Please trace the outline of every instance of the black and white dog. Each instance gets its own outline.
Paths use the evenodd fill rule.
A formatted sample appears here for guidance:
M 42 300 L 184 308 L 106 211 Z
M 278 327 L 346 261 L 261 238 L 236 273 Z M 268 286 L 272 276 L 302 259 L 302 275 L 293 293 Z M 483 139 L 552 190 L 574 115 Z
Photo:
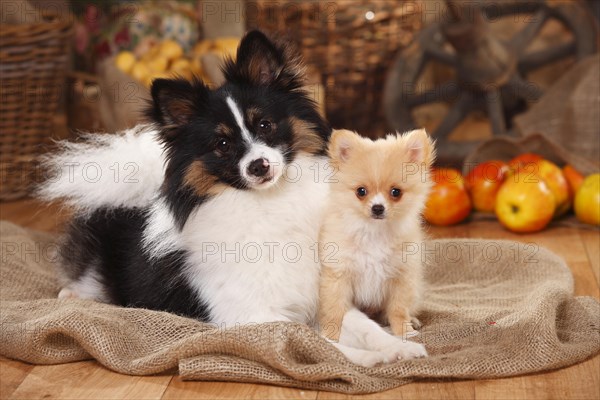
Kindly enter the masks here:
M 153 123 L 116 135 L 87 135 L 82 142 L 63 144 L 63 149 L 45 160 L 60 173 L 41 186 L 39 194 L 47 200 L 64 199 L 77 210 L 63 245 L 66 282 L 58 297 L 78 297 L 128 306 L 168 311 L 225 326 L 276 321 L 291 321 L 315 325 L 320 267 L 317 240 L 328 188 L 327 180 L 333 173 L 327 162 L 326 147 L 331 130 L 303 89 L 303 73 L 297 56 L 288 47 L 273 42 L 256 30 L 244 36 L 235 59 L 224 66 L 226 83 L 213 91 L 199 81 L 158 79 L 152 85 L 152 103 L 147 113 Z M 351 361 L 365 365 L 427 355 L 423 346 L 392 336 L 356 309 L 346 314 L 338 347 Z

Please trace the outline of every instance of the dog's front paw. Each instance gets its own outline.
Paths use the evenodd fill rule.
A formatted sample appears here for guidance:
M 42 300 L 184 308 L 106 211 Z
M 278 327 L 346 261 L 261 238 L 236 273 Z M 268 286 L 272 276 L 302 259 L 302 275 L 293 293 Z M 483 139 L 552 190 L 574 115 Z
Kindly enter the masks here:
M 405 319 L 398 320 L 394 320 L 390 321 L 390 329 L 393 335 L 404 338 L 412 337 L 418 334 L 417 328 L 418 329 L 422 326 L 419 320 L 415 318 L 410 318 L 410 320 L 403 320 Z
M 398 361 L 400 354 L 398 351 L 380 350 L 366 350 L 351 348 L 342 345 L 334 344 L 346 357 L 350 361 L 355 364 L 368 368 L 384 364 L 392 363 Z
M 370 352 L 365 352 L 358 357 L 357 357 L 352 360 L 354 363 L 367 368 L 373 367 L 379 365 L 388 363 L 396 360 L 391 358 L 387 355 L 382 352 L 374 351 L 368 351 Z
M 80 297 L 78 293 L 74 290 L 69 287 L 66 287 L 61 289 L 57 297 L 60 299 L 65 299 L 67 298 L 76 299 Z
M 388 353 L 390 358 L 394 358 L 396 360 L 406 360 L 410 359 L 427 357 L 428 353 L 423 345 L 418 343 L 407 341 L 400 341 L 393 345 L 388 347 L 383 353 Z
M 419 330 L 422 328 L 422 324 L 420 320 L 418 318 L 414 317 L 412 317 L 410 321 L 412 326 L 415 330 Z

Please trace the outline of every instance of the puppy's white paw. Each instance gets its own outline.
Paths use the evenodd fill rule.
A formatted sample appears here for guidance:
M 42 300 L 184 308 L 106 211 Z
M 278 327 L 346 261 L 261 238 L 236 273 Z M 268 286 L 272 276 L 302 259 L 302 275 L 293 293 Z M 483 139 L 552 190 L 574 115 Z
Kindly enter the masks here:
M 398 354 L 394 352 L 375 350 L 366 350 L 353 348 L 337 343 L 333 343 L 345 356 L 347 359 L 355 364 L 365 367 L 373 367 L 377 365 L 395 362 L 398 360 Z
M 414 330 L 407 332 L 405 335 L 406 338 L 409 338 L 414 337 L 419 335 L 419 331 L 415 330 Z
M 396 359 L 392 359 L 382 352 L 374 351 L 366 351 L 351 361 L 355 362 L 353 363 L 369 368 L 374 366 L 391 362 L 398 360 Z
M 79 297 L 78 293 L 69 287 L 64 287 L 66 288 L 62 288 L 58 295 L 58 297 L 59 299 L 64 298 L 79 298 Z
M 400 342 L 389 347 L 381 351 L 366 351 L 361 353 L 359 357 L 354 357 L 353 362 L 364 367 L 373 367 L 379 365 L 393 363 L 399 360 L 406 360 L 425 357 L 428 355 L 425 347 L 421 344 L 407 341 L 405 342 L 400 341 Z
M 395 358 L 395 360 L 405 360 L 417 358 L 427 357 L 428 353 L 423 345 L 418 343 L 407 341 L 398 341 L 398 343 L 390 346 L 382 352 L 389 354 L 389 358 Z

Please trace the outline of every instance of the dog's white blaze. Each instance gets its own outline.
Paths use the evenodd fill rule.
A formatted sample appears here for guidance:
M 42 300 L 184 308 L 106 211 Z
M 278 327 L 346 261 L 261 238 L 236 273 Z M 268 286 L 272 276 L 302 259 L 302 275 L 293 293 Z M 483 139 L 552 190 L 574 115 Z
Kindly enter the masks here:
M 248 144 L 252 144 L 254 141 L 249 131 L 244 122 L 243 116 L 238 106 L 234 100 L 229 96 L 226 99 L 227 104 L 231 111 L 234 118 L 240 129 L 243 138 Z
M 372 205 L 380 204 L 381 205 L 385 205 L 385 198 L 382 193 L 377 193 L 376 196 L 374 196 L 371 202 Z
M 253 138 L 244 122 L 242 114 L 238 106 L 231 96 L 226 97 L 227 104 L 230 109 L 239 128 L 243 139 L 249 146 L 249 150 L 239 162 L 240 175 L 251 185 L 258 185 L 255 187 L 267 188 L 275 184 L 282 174 L 284 165 L 284 157 L 281 150 L 270 147 L 260 141 Z M 258 180 L 250 176 L 247 170 L 249 164 L 253 161 L 262 157 L 267 160 L 271 166 L 271 181 L 259 184 Z

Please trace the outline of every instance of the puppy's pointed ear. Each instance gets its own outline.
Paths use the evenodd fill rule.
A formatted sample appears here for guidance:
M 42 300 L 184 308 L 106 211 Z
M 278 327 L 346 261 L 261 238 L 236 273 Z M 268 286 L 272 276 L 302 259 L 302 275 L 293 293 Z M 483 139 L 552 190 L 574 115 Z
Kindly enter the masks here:
M 292 86 L 287 89 L 293 89 L 300 86 L 297 79 L 301 77 L 298 58 L 290 48 L 286 48 L 275 43 L 270 40 L 262 32 L 255 30 L 247 33 L 242 39 L 238 48 L 235 62 L 229 61 L 225 64 L 224 71 L 227 81 L 242 81 L 258 86 L 267 86 L 277 83 Z
M 419 163 L 417 164 L 425 163 L 427 166 L 431 166 L 435 158 L 435 153 L 433 141 L 424 129 L 417 129 L 409 132 L 405 134 L 406 140 L 406 148 L 408 149 L 410 162 Z
M 352 131 L 346 130 L 333 130 L 330 141 L 328 152 L 331 159 L 340 163 L 344 163 L 350 159 L 353 151 L 355 148 L 358 141 L 358 135 Z
M 151 91 L 152 103 L 147 113 L 149 117 L 164 128 L 171 129 L 189 123 L 192 117 L 199 112 L 202 101 L 208 90 L 203 83 L 196 80 L 191 82 L 184 79 L 157 79 L 152 82 Z

